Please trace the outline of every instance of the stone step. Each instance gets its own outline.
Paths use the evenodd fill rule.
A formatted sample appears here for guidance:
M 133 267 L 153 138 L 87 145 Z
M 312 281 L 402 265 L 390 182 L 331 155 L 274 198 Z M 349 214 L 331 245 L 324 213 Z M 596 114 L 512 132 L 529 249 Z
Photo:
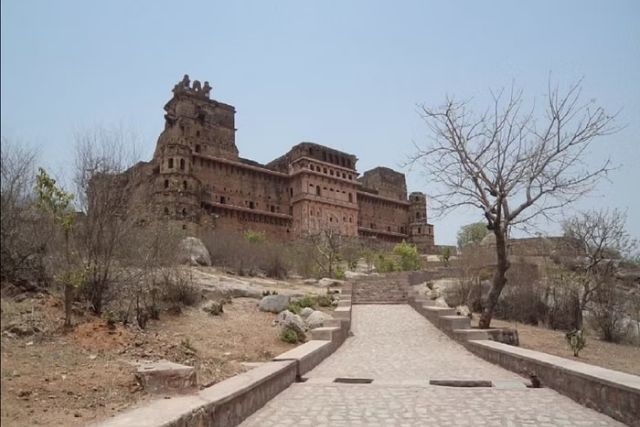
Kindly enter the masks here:
M 423 306 L 422 309 L 426 316 L 435 321 L 441 316 L 451 316 L 456 314 L 456 310 L 453 308 L 449 308 L 434 306 Z
M 332 341 L 332 335 L 340 331 L 340 327 L 320 327 L 311 330 L 311 340 L 319 340 Z
M 466 329 L 470 328 L 470 320 L 468 316 L 452 315 L 446 315 L 444 316 L 440 316 L 438 320 L 438 324 L 445 330 L 455 330 Z
M 463 340 L 489 340 L 489 334 L 484 330 L 472 328 L 466 328 L 464 329 L 454 329 L 453 332 L 456 337 Z

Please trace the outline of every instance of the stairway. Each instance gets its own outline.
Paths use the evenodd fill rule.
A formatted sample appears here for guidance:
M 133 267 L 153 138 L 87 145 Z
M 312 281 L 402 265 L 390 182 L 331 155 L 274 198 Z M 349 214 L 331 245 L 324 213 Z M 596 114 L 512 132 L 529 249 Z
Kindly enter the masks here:
M 386 275 L 382 276 L 369 277 L 358 280 L 353 283 L 352 300 L 352 304 L 404 304 L 408 303 L 408 290 L 409 288 L 407 279 L 405 275 L 398 276 Z

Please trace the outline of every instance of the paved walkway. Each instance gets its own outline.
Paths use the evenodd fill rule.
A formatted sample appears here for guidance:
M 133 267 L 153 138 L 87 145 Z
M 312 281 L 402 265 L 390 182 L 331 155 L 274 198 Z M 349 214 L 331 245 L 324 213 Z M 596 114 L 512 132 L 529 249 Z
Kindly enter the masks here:
M 308 381 L 294 384 L 245 421 L 242 426 L 428 426 L 465 425 L 498 426 L 535 425 L 550 426 L 586 426 L 621 425 L 612 419 L 582 406 L 550 389 L 512 388 L 522 383 L 525 379 L 476 357 L 447 337 L 407 305 L 353 305 L 352 330 L 354 334 L 330 357 L 306 375 Z M 493 381 L 498 387 L 470 389 L 430 386 L 429 379 L 472 379 Z M 338 377 L 374 379 L 372 384 L 337 384 L 332 381 Z

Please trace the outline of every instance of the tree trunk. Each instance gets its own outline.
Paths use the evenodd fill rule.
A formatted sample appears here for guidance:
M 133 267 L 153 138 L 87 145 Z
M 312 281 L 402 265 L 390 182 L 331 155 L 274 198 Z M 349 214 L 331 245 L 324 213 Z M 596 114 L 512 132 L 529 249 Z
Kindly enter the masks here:
M 71 320 L 72 316 L 73 289 L 72 285 L 68 284 L 64 284 L 64 297 L 65 313 L 65 317 L 64 328 L 70 328 L 72 324 Z
M 500 295 L 506 283 L 506 273 L 510 266 L 508 259 L 506 246 L 507 242 L 506 235 L 506 230 L 503 230 L 501 226 L 496 225 L 494 232 L 496 239 L 496 247 L 497 263 L 496 270 L 494 274 L 492 286 L 490 291 L 479 322 L 479 327 L 484 329 L 490 327 L 491 320 Z

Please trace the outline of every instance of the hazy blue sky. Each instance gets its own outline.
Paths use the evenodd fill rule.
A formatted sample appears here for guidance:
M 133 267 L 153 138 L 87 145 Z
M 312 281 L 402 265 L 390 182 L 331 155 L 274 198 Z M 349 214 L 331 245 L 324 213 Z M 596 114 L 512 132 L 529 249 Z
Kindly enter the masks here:
M 604 205 L 628 210 L 628 225 L 635 236 L 640 237 L 640 49 L 640 1 L 330 1 L 237 1 L 213 2 L 16 0 L 2 1 L 1 106 L 2 135 L 40 147 L 44 163 L 59 170 L 71 161 L 74 130 L 119 124 L 135 129 L 142 138 L 144 159 L 149 159 L 163 125 L 163 105 L 171 97 L 171 89 L 184 73 L 213 85 L 213 97 L 236 107 L 237 144 L 242 156 L 266 163 L 300 141 L 314 141 L 358 155 L 360 172 L 380 164 L 397 168 L 413 150 L 413 142 L 425 141 L 425 128 L 416 112 L 416 103 L 439 105 L 447 94 L 470 99 L 480 107 L 487 104 L 489 89 L 511 85 L 512 80 L 531 97 L 543 97 L 549 76 L 564 86 L 583 76 L 585 100 L 593 99 L 612 112 L 620 110 L 618 123 L 627 126 L 616 135 L 601 139 L 589 155 L 592 162 L 610 155 L 621 167 L 590 197 L 579 204 L 580 209 Z M 437 243 L 453 243 L 459 226 L 480 218 L 476 212 L 460 212 L 435 221 Z M 407 171 L 409 191 L 433 191 L 431 185 L 416 171 Z M 549 223 L 542 230 L 553 234 L 559 228 Z

